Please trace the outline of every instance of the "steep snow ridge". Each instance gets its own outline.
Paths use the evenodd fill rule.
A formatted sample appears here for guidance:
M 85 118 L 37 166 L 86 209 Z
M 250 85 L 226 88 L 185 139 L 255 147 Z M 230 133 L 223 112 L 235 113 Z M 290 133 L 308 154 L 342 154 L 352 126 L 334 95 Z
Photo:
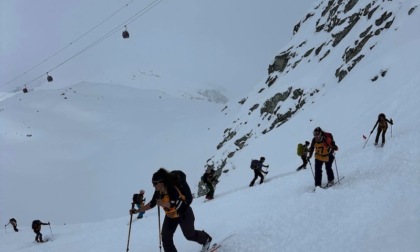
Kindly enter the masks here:
M 222 141 L 218 142 L 218 154 L 205 165 L 217 168 L 221 173 L 229 159 L 255 139 L 277 128 L 285 123 L 297 112 L 305 108 L 307 104 L 317 102 L 337 87 L 337 82 L 341 85 L 355 85 L 344 81 L 348 75 L 368 75 L 362 81 L 367 85 L 375 83 L 378 79 L 388 78 L 389 71 L 396 71 L 389 66 L 396 61 L 386 56 L 390 50 L 398 50 L 394 46 L 399 37 L 406 37 L 400 29 L 413 29 L 418 17 L 418 9 L 419 1 L 320 1 L 308 15 L 294 27 L 294 35 L 290 42 L 269 67 L 269 74 L 265 82 L 261 81 L 247 98 L 241 101 L 241 111 L 236 115 L 229 113 L 229 106 L 238 106 L 231 103 L 226 108 L 227 114 L 236 118 L 229 127 L 225 130 Z M 377 64 L 368 64 L 370 71 L 366 73 L 360 65 L 364 62 L 371 62 L 373 59 Z M 414 42 L 418 39 L 416 35 L 412 35 L 405 43 Z M 414 71 L 407 74 L 413 77 Z

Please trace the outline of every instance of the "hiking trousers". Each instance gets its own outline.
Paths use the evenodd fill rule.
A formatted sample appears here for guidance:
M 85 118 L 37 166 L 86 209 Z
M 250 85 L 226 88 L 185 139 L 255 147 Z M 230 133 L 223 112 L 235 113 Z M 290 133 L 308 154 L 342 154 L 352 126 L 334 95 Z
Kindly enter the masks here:
M 195 230 L 194 224 L 195 218 L 192 208 L 188 206 L 185 211 L 180 217 L 176 218 L 170 218 L 165 215 L 164 221 L 162 227 L 162 239 L 163 247 L 165 252 L 177 252 L 176 248 L 173 241 L 173 236 L 178 226 L 180 226 L 184 236 L 187 240 L 194 241 L 202 245 L 206 243 L 207 239 L 209 236 L 206 232 L 202 231 Z
M 332 169 L 332 165 L 335 157 L 333 156 L 335 155 L 329 155 L 329 161 L 325 162 L 326 161 L 321 161 L 317 159 L 315 159 L 315 187 L 317 186 L 321 186 L 322 184 L 322 165 L 325 164 L 325 167 L 327 175 L 328 181 L 333 181 L 334 179 L 334 173 Z
M 307 155 L 305 154 L 303 155 L 301 155 L 301 160 L 302 158 L 303 164 L 299 167 L 298 168 L 302 169 L 300 168 L 305 168 L 306 170 L 306 166 L 308 162 Z
M 213 198 L 214 196 L 215 189 L 214 188 L 213 183 L 209 182 L 207 182 L 205 183 L 208 189 L 208 194 L 207 192 L 206 196 Z
M 384 129 L 383 129 L 379 127 L 378 128 L 375 140 L 375 144 L 377 144 L 379 140 L 379 138 L 382 132 L 381 141 L 382 139 L 382 144 L 385 144 L 385 134 L 387 130 L 386 128 Z
M 254 177 L 249 186 L 252 187 L 259 176 L 260 178 L 260 184 L 262 184 L 264 180 L 264 175 L 263 175 L 261 170 L 259 169 L 254 169 Z

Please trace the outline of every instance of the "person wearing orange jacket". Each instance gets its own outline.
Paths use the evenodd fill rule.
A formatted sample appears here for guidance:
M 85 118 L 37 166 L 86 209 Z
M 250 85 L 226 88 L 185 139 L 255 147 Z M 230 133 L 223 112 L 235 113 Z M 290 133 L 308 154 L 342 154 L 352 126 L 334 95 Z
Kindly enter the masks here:
M 150 202 L 138 209 L 131 209 L 130 214 L 147 211 L 153 208 L 157 205 L 163 208 L 165 212 L 165 217 L 163 222 L 161 235 L 163 247 L 165 252 L 178 252 L 173 241 L 173 236 L 179 224 L 184 235 L 187 240 L 194 241 L 202 245 L 202 251 L 207 251 L 213 238 L 209 234 L 204 231 L 196 230 L 194 225 L 195 219 L 193 211 L 186 198 L 177 187 L 172 183 L 175 179 L 173 175 L 163 168 L 161 168 L 153 174 L 152 183 L 155 188 L 155 191 Z
M 312 156 L 315 151 L 315 173 L 314 177 L 315 181 L 315 187 L 322 187 L 322 165 L 325 164 L 326 173 L 327 173 L 328 182 L 326 186 L 333 186 L 335 178 L 332 166 L 334 159 L 334 152 L 338 150 L 338 148 L 335 142 L 331 133 L 325 132 L 319 127 L 316 127 L 313 132 L 313 137 L 309 151 L 308 161 Z

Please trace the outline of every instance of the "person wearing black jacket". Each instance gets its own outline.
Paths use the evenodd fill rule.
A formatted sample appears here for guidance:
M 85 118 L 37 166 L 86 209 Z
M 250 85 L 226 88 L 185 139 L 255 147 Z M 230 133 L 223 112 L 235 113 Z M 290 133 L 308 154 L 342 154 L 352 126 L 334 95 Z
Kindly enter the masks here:
M 206 199 L 208 199 L 210 200 L 214 198 L 214 194 L 215 190 L 214 183 L 217 183 L 217 180 L 215 176 L 215 170 L 213 169 L 208 169 L 203 175 L 201 178 L 204 183 L 205 183 L 208 190 L 207 194 L 206 195 Z
M 18 232 L 19 231 L 17 227 L 17 222 L 15 218 L 12 218 L 8 221 L 10 222 L 6 225 L 5 226 L 9 225 L 10 224 L 11 224 L 15 232 Z
M 173 236 L 179 224 L 186 239 L 203 245 L 203 251 L 207 251 L 210 245 L 212 238 L 209 234 L 204 231 L 195 230 L 194 224 L 195 220 L 193 210 L 187 202 L 191 203 L 191 200 L 188 201 L 178 188 L 173 185 L 173 176 L 165 168 L 160 168 L 157 172 L 153 174 L 152 181 L 155 191 L 150 202 L 138 209 L 131 209 L 130 214 L 147 211 L 153 208 L 157 205 L 163 208 L 165 215 L 161 234 L 163 246 L 165 252 L 176 252 L 177 250 L 173 241 Z
M 385 115 L 385 114 L 382 113 L 378 115 L 378 117 L 377 121 L 372 130 L 371 133 L 371 135 L 377 126 L 378 126 L 377 134 L 375 140 L 375 146 L 378 145 L 378 142 L 380 134 L 382 133 L 382 142 L 381 146 L 383 147 L 385 143 L 385 134 L 387 130 L 388 126 L 388 122 L 389 123 L 392 125 L 393 125 L 393 121 L 392 119 L 388 120 Z
M 255 160 L 257 161 L 255 167 L 251 168 L 254 170 L 254 177 L 252 181 L 250 183 L 249 187 L 255 186 L 254 185 L 254 184 L 258 177 L 260 177 L 260 183 L 261 185 L 264 181 L 264 177 L 263 173 L 265 174 L 269 173 L 267 171 L 263 171 L 262 168 L 265 167 L 269 168 L 269 165 L 264 165 L 265 157 L 261 157 L 260 160 Z
M 50 225 L 50 222 L 46 223 L 44 223 L 39 220 L 34 220 L 32 224 L 32 228 L 35 234 L 36 234 L 35 239 L 36 242 L 42 243 L 44 242 L 42 238 L 42 233 L 40 232 L 41 230 L 41 225 Z

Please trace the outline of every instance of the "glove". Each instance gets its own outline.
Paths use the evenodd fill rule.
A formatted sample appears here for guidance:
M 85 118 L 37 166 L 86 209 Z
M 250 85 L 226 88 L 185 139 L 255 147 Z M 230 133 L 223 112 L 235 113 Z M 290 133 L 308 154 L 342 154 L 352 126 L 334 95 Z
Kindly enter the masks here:
M 390 124 L 393 125 L 393 121 L 394 120 L 390 119 Z

